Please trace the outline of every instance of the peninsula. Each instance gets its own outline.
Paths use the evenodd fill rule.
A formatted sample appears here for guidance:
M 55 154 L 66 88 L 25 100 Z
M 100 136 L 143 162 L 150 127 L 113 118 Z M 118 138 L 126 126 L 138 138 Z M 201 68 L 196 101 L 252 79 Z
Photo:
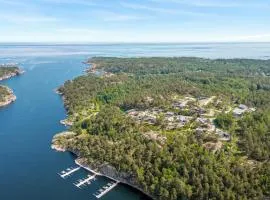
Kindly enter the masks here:
M 270 76 L 270 60 L 230 59 L 208 59 L 187 57 L 173 58 L 160 57 L 148 58 L 129 58 L 95 57 L 86 61 L 95 67 L 89 69 L 87 75 L 78 77 L 71 81 L 67 81 L 58 89 L 63 98 L 68 114 L 69 132 L 61 133 L 53 137 L 52 148 L 61 151 L 69 151 L 76 154 L 81 164 L 95 170 L 99 173 L 139 189 L 153 198 L 161 200 L 192 199 L 262 199 L 270 197 Z
M 23 73 L 23 71 L 19 69 L 20 68 L 15 65 L 11 64 L 7 64 L 3 65 L 0 65 L 0 81 L 11 78 L 11 77 L 19 75 Z M 0 85 L 0 107 L 3 107 L 8 105 L 16 100 L 16 97 L 11 89 L 5 86 Z

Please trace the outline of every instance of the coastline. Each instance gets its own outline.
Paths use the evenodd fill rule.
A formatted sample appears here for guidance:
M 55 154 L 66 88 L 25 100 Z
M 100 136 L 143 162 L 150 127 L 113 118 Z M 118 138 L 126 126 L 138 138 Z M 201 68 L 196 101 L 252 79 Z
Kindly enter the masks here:
M 16 70 L 15 72 L 12 72 L 3 76 L 0 77 L 0 81 L 6 80 L 13 77 L 21 75 L 24 73 L 25 73 L 25 71 L 18 69 L 20 70 Z
M 68 149 L 59 144 L 54 144 L 58 142 L 57 141 L 58 137 L 71 137 L 76 135 L 76 133 L 66 131 L 68 132 L 63 132 L 55 135 L 53 138 L 51 148 L 52 149 L 58 152 L 68 152 L 73 154 L 77 157 L 74 162 L 81 167 L 88 171 L 97 175 L 98 176 L 102 176 L 107 178 L 125 185 L 127 185 L 139 191 L 143 194 L 147 196 L 149 198 L 155 200 L 156 198 L 146 192 L 141 188 L 131 183 L 127 180 L 125 178 L 121 177 L 121 172 L 116 172 L 116 171 L 112 166 L 104 164 L 95 169 L 93 169 L 94 167 L 86 163 L 86 159 L 82 157 L 80 157 L 77 153 L 70 149 Z
M 8 93 L 9 94 L 4 97 L 4 101 L 0 101 L 0 108 L 3 107 L 7 106 L 15 101 L 16 101 L 17 98 L 14 93 L 11 89 L 5 86 L 0 85 L 2 86 L 1 87 L 5 88 L 7 91 Z
M 118 182 L 124 185 L 127 185 L 139 191 L 148 197 L 154 200 L 155 198 L 141 189 L 129 183 L 121 181 L 122 180 L 116 179 L 108 175 L 101 173 L 97 172 L 90 168 L 90 166 L 86 165 L 81 161 L 82 159 L 78 157 L 79 158 L 75 159 L 75 163 L 86 170 L 97 175 L 98 176 L 102 176 L 112 180 L 116 182 Z M 77 156 L 76 153 L 75 155 Z
M 91 61 L 92 60 L 89 60 L 82 63 L 88 65 L 88 66 L 84 71 L 84 72 L 88 73 L 92 74 L 90 73 L 95 74 L 97 71 L 97 64 L 96 63 Z
M 91 166 L 85 162 L 86 158 L 81 158 L 77 153 L 58 144 L 54 144 L 59 136 L 67 137 L 70 136 L 75 136 L 76 134 L 77 133 L 66 131 L 65 132 L 59 133 L 53 136 L 51 148 L 52 149 L 58 152 L 68 152 L 73 154 L 77 157 L 74 161 L 76 164 L 85 169 L 85 170 L 95 174 L 98 176 L 102 176 L 112 180 L 128 186 L 136 190 L 137 190 L 149 198 L 153 200 L 157 199 L 156 198 L 143 190 L 143 189 L 129 182 L 120 176 L 121 172 L 114 172 L 120 177 L 114 177 L 112 176 L 108 173 L 105 172 L 110 170 L 106 170 L 106 169 L 110 168 L 111 171 L 112 167 L 114 169 L 112 166 L 104 164 L 93 170 L 93 166 Z M 97 68 L 97 64 L 93 62 L 89 61 L 85 62 L 82 63 L 84 64 L 90 65 L 84 72 L 92 74 L 91 73 L 95 74 L 97 71 L 96 66 Z M 67 119 L 63 119 L 65 120 L 60 120 L 60 124 L 65 125 L 63 126 L 69 127 L 73 125 L 73 122 L 72 122 Z M 57 94 L 61 96 L 64 103 L 64 107 L 67 109 L 66 105 L 65 104 L 65 100 L 64 93 L 60 92 L 59 88 L 57 88 L 53 91 Z
M 4 88 L 8 94 L 3 97 L 4 99 L 4 100 L 0 102 L 0 107 L 4 107 L 7 106 L 15 101 L 16 101 L 17 98 L 14 93 L 13 90 L 6 86 L 2 85 L 0 85 L 0 87 Z M 2 76 L 0 76 L 0 81 L 6 80 L 16 76 L 18 76 L 26 72 L 22 70 L 18 68 L 19 69 L 17 69 L 13 72 L 11 72 Z

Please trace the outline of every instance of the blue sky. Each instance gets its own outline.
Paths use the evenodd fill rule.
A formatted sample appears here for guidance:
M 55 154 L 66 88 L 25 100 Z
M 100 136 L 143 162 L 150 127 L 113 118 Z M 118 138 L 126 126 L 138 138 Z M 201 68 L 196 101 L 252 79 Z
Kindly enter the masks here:
M 0 0 L 0 42 L 223 42 L 270 41 L 270 0 Z

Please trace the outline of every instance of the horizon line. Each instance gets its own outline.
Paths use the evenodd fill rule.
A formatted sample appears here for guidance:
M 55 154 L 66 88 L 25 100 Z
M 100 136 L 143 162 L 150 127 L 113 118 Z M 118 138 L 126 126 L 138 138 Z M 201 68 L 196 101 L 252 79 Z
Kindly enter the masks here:
M 70 42 L 51 41 L 41 42 L 43 41 L 37 42 L 22 41 L 18 42 L 6 42 L 0 41 L 0 44 L 10 45 L 21 44 L 40 44 L 47 45 L 45 44 L 51 45 L 49 44 L 58 45 L 70 45 L 68 44 L 77 45 L 98 45 L 115 44 L 113 45 L 122 44 L 230 44 L 253 43 L 270 43 L 270 41 L 193 41 L 183 42 L 185 41 L 179 42 L 181 41 L 169 42 L 164 41 L 158 42 L 151 41 L 149 42 L 119 42 L 121 41 L 113 42 L 90 42 L 88 41 L 82 42 L 68 41 Z

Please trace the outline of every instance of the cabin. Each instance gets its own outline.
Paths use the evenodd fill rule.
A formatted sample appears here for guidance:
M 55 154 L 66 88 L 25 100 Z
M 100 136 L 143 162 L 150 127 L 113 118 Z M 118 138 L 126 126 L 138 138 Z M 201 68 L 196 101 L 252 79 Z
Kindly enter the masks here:
M 247 105 L 241 104 L 237 107 L 240 109 L 244 110 L 248 110 L 248 107 L 246 106 Z
M 234 117 L 235 116 L 241 116 L 246 112 L 247 112 L 249 108 L 245 105 L 244 104 L 240 104 L 238 107 L 233 110 Z

